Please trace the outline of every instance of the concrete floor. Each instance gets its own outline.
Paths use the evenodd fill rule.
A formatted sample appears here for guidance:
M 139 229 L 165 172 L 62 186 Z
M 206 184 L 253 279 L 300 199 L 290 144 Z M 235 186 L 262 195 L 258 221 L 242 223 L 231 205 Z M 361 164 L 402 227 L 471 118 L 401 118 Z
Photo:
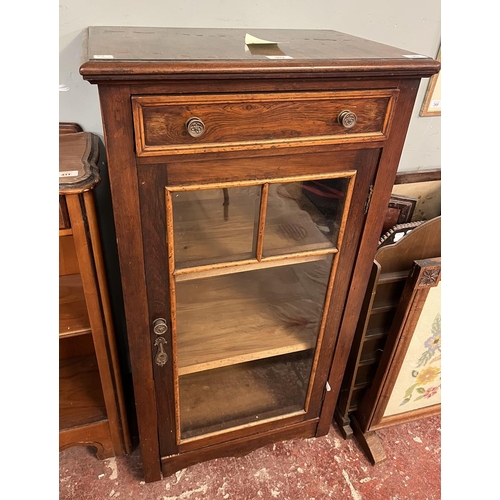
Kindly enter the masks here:
M 387 460 L 372 467 L 354 439 L 344 440 L 334 425 L 327 436 L 314 439 L 296 439 L 269 445 L 241 457 L 222 458 L 188 467 L 160 481 L 147 484 L 143 482 L 140 452 L 137 448 L 128 456 L 98 461 L 91 448 L 75 447 L 60 453 L 59 480 L 60 500 L 146 499 L 151 500 L 227 500 L 320 500 L 324 499 L 351 500 L 441 500 L 441 420 L 438 415 L 411 423 L 384 429 L 377 432 L 382 440 L 387 456 Z

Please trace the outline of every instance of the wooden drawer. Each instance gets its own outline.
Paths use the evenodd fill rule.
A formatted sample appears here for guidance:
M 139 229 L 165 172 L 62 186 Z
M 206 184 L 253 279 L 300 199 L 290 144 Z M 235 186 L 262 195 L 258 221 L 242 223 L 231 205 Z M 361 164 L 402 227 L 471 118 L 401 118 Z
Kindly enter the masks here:
M 59 229 L 66 229 L 70 228 L 70 222 L 67 208 L 66 201 L 64 196 L 59 196 Z
M 332 143 L 378 141 L 387 138 L 393 104 L 398 90 L 376 90 L 372 91 L 284 93 L 170 96 L 132 96 L 136 150 L 138 156 L 193 153 L 226 150 L 280 148 L 311 143 Z M 199 137 L 191 137 L 185 124 L 194 116 L 203 122 L 204 132 Z M 356 122 L 350 129 L 338 122 L 339 114 L 346 110 L 356 114 Z

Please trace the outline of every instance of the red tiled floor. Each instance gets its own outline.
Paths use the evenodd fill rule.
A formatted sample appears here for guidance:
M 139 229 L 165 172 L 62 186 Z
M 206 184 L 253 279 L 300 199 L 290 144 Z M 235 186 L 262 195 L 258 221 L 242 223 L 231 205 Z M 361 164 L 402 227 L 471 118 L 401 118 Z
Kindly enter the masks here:
M 99 461 L 90 449 L 75 447 L 60 453 L 60 500 L 142 499 L 153 500 L 193 500 L 204 499 L 255 500 L 320 500 L 324 499 L 373 500 L 437 500 L 441 498 L 441 419 L 437 416 L 378 431 L 387 455 L 387 460 L 372 467 L 354 439 L 344 440 L 334 425 L 328 435 L 320 438 L 291 440 L 269 445 L 241 457 L 223 458 L 191 466 L 157 482 L 145 484 L 143 480 L 140 453 L 136 450 L 128 456 Z

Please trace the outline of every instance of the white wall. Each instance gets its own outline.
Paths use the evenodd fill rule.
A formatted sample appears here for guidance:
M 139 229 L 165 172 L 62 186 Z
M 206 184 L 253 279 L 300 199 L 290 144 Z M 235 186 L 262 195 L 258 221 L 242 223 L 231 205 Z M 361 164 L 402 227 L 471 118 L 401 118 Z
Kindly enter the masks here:
M 79 123 L 85 130 L 102 135 L 97 88 L 82 79 L 79 73 L 82 45 L 82 32 L 87 26 L 98 25 L 247 28 L 331 29 L 370 39 L 433 57 L 437 54 L 441 33 L 441 6 L 438 0 L 421 0 L 417 2 L 406 2 L 399 0 L 384 0 L 378 3 L 371 0 L 346 1 L 334 0 L 251 0 L 244 2 L 232 0 L 166 0 L 162 2 L 151 0 L 86 0 L 60 0 L 59 9 L 60 44 L 59 83 L 70 89 L 60 93 L 59 120 Z M 400 165 L 399 170 L 441 168 L 441 117 L 419 117 L 419 111 L 427 85 L 427 78 L 421 84 Z

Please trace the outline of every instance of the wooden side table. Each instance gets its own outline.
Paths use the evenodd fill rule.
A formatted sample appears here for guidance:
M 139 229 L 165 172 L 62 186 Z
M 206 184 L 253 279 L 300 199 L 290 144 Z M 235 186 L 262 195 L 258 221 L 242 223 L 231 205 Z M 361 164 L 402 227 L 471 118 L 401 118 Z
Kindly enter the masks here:
M 63 450 L 71 446 L 80 445 L 94 447 L 101 459 L 130 452 L 130 441 L 116 345 L 95 208 L 93 189 L 100 183 L 100 177 L 97 165 L 99 155 L 98 137 L 88 132 L 67 133 L 67 127 L 62 127 L 60 131 L 59 200 L 59 407 L 59 449 Z

